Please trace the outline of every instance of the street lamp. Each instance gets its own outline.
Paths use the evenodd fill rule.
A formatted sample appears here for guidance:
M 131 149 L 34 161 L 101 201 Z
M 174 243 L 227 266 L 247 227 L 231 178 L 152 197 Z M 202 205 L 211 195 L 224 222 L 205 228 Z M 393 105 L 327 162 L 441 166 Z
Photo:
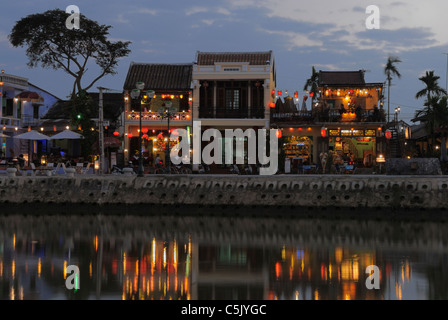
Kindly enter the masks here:
M 399 114 L 401 110 L 400 106 L 399 106 L 395 108 L 395 122 L 396 126 L 395 124 L 397 131 L 398 129 L 398 114 Z
M 143 150 L 142 145 L 142 104 L 141 98 L 143 90 L 145 86 L 144 82 L 137 82 L 136 84 L 136 88 L 131 91 L 130 95 L 133 100 L 138 100 L 139 102 L 139 156 L 138 177 L 143 177 L 144 175 L 143 160 L 142 154 Z M 154 94 L 154 91 L 148 91 L 146 94 L 149 101 Z
M 167 163 L 168 168 L 168 172 L 170 175 L 171 171 L 171 162 L 169 157 L 170 137 L 171 139 L 170 132 L 170 120 L 174 118 L 176 116 L 177 110 L 177 109 L 172 107 L 172 102 L 170 101 L 166 101 L 165 104 L 165 108 L 160 108 L 159 111 L 160 116 L 162 120 L 167 118 L 168 134 L 168 138 L 166 150 L 165 162 Z

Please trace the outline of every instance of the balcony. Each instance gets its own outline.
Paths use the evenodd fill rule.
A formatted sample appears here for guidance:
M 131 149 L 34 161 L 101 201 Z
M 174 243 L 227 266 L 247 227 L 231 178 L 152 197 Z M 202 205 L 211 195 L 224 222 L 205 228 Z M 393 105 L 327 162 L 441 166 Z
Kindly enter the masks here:
M 0 124 L 2 127 L 9 128 L 21 127 L 21 119 L 19 119 L 11 117 L 0 117 Z
M 166 121 L 166 118 L 162 118 L 162 114 L 155 112 L 143 112 L 141 113 L 142 119 L 142 121 L 153 122 L 157 122 Z M 187 112 L 176 112 L 178 113 L 174 113 L 170 120 L 175 122 L 178 121 L 191 121 L 191 114 Z M 138 112 L 128 112 L 126 117 L 126 121 L 139 121 L 140 119 L 140 113 Z
M 380 123 L 385 122 L 385 118 L 384 114 L 378 113 L 375 114 L 373 110 L 363 110 L 357 113 L 353 112 L 348 112 L 342 113 L 338 110 L 328 111 L 327 112 L 315 110 L 311 111 L 299 111 L 292 113 L 283 113 L 271 112 L 271 122 L 276 123 L 282 122 L 293 123 L 308 123 L 315 122 L 313 123 L 324 122 L 335 122 L 333 123 L 342 122 L 344 123 L 349 122 L 361 122 Z
M 209 107 L 199 107 L 199 118 L 216 119 L 265 119 L 265 106 L 260 107 L 248 107 L 236 109 L 224 107 L 215 107 L 217 108 Z

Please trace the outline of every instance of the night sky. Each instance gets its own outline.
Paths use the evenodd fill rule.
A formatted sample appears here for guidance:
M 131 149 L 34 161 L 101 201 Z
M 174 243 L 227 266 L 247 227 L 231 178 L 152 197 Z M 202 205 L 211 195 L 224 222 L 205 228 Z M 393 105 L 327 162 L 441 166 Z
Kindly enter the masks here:
M 296 0 L 245 0 L 197 1 L 168 0 L 162 1 L 115 1 L 72 1 L 50 0 L 28 1 L 3 1 L 0 13 L 0 67 L 8 73 L 29 78 L 30 82 L 64 99 L 69 95 L 72 85 L 72 78 L 63 72 L 39 68 L 29 69 L 24 48 L 12 48 L 7 37 L 16 21 L 27 15 L 57 8 L 64 10 L 69 5 L 78 5 L 82 14 L 102 24 L 112 25 L 110 39 L 132 41 L 131 54 L 120 61 L 117 75 L 104 78 L 95 85 L 122 91 L 130 61 L 154 63 L 189 63 L 194 61 L 196 51 L 274 51 L 277 68 L 277 88 L 291 92 L 299 90 L 299 97 L 303 96 L 303 87 L 313 65 L 318 70 L 366 70 L 366 82 L 385 82 L 383 68 L 389 55 L 398 56 L 403 62 L 397 65 L 403 78 L 393 80 L 391 99 L 391 112 L 397 106 L 402 106 L 399 118 L 409 122 L 417 108 L 421 108 L 424 101 L 415 99 L 415 93 L 425 86 L 417 79 L 428 70 L 433 70 L 441 77 L 438 84 L 445 89 L 447 68 L 448 36 L 446 32 L 448 5 L 446 0 L 412 1 L 316 0 L 312 1 Z M 369 16 L 365 9 L 370 5 L 376 5 L 380 10 L 380 29 L 368 30 L 365 21 Z M 93 64 L 89 72 L 93 78 L 98 71 Z

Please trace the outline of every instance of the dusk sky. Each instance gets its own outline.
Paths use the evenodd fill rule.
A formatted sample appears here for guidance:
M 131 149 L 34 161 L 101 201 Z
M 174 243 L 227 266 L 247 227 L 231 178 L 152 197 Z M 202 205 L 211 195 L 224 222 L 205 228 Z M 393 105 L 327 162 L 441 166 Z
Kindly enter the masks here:
M 237 51 L 274 51 L 277 69 L 277 88 L 291 92 L 299 90 L 299 97 L 303 96 L 303 87 L 313 65 L 318 70 L 355 70 L 366 69 L 366 82 L 385 82 L 383 69 L 389 55 L 398 56 L 403 62 L 397 65 L 402 75 L 401 79 L 394 78 L 391 96 L 391 113 L 397 105 L 402 106 L 399 118 L 409 122 L 416 109 L 421 108 L 423 100 L 415 100 L 415 93 L 425 86 L 417 79 L 428 70 L 433 70 L 441 77 L 438 84 L 445 89 L 447 65 L 448 35 L 446 31 L 448 6 L 447 0 L 407 1 L 321 0 L 308 1 L 300 0 L 249 0 L 183 1 L 179 0 L 151 1 L 134 0 L 126 1 L 80 1 L 51 0 L 27 1 L 3 1 L 0 13 L 0 67 L 8 73 L 29 78 L 30 82 L 64 99 L 69 95 L 72 85 L 72 78 L 63 72 L 40 68 L 28 69 L 25 48 L 12 48 L 7 37 L 16 21 L 27 15 L 57 8 L 64 10 L 69 5 L 76 5 L 85 16 L 102 24 L 112 25 L 110 39 L 131 41 L 131 55 L 120 61 L 117 75 L 104 78 L 95 85 L 121 90 L 131 61 L 154 63 L 189 63 L 194 61 L 196 51 L 230 52 Z M 370 5 L 379 6 L 381 17 L 379 30 L 367 30 L 365 23 L 367 18 L 366 9 Z M 98 71 L 92 65 L 90 72 L 92 78 Z

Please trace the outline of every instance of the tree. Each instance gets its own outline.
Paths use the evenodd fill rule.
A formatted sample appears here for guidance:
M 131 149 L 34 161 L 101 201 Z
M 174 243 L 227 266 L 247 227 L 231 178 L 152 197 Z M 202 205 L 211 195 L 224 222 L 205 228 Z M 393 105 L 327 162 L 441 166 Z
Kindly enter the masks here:
M 431 150 L 433 151 L 433 147 L 435 143 L 435 138 L 436 134 L 440 134 L 441 140 L 441 152 L 440 161 L 448 161 L 448 156 L 447 152 L 446 143 L 448 135 L 448 109 L 447 96 L 439 97 L 441 96 L 435 96 L 428 99 L 425 103 L 425 108 L 416 111 L 415 118 L 425 123 L 425 129 L 428 134 L 432 136 L 431 145 Z
M 395 57 L 388 57 L 388 59 L 386 65 L 384 69 L 384 72 L 387 77 L 388 87 L 388 105 L 387 120 L 389 123 L 390 117 L 390 90 L 392 78 L 394 75 L 401 79 L 401 75 L 397 68 L 395 64 L 402 62 L 399 58 Z
M 435 143 L 435 126 L 438 119 L 436 119 L 437 115 L 437 110 L 432 110 L 439 106 L 440 95 L 447 95 L 446 90 L 442 88 L 438 85 L 438 81 L 440 77 L 435 75 L 433 71 L 426 71 L 425 75 L 419 78 L 426 86 L 426 87 L 419 91 L 417 93 L 415 97 L 418 99 L 426 96 L 426 100 L 424 104 L 426 108 L 417 111 L 416 115 L 419 114 L 419 116 L 424 116 L 427 130 L 428 134 L 431 135 L 431 148 L 432 150 Z
M 320 73 L 316 72 L 314 65 L 312 68 L 312 73 L 310 78 L 306 80 L 303 91 L 310 91 L 308 92 L 312 93 L 311 98 L 312 98 L 311 103 L 312 103 L 311 107 L 313 108 L 314 102 L 315 99 L 318 91 L 319 81 L 319 74 Z
M 106 75 L 115 74 L 119 58 L 125 57 L 131 52 L 128 48 L 130 42 L 112 42 L 108 40 L 109 30 L 112 26 L 102 25 L 80 14 L 80 29 L 69 30 L 65 24 L 68 14 L 61 10 L 55 9 L 42 13 L 29 15 L 16 22 L 9 36 L 9 40 L 14 47 L 27 47 L 26 54 L 29 58 L 28 66 L 33 67 L 40 65 L 45 68 L 61 69 L 74 78 L 71 98 L 75 98 L 77 93 L 88 90 L 99 80 Z M 81 83 L 88 70 L 88 64 L 92 60 L 100 69 L 99 73 L 87 86 Z
M 442 95 L 447 95 L 447 94 L 446 90 L 442 88 L 438 85 L 438 81 L 440 77 L 435 75 L 433 71 L 426 71 L 426 72 L 425 76 L 420 77 L 419 80 L 423 82 L 426 86 L 426 87 L 419 91 L 416 95 L 416 99 L 426 96 L 427 100 L 425 101 L 430 102 L 433 93 L 434 94 L 438 96 L 444 94 Z

